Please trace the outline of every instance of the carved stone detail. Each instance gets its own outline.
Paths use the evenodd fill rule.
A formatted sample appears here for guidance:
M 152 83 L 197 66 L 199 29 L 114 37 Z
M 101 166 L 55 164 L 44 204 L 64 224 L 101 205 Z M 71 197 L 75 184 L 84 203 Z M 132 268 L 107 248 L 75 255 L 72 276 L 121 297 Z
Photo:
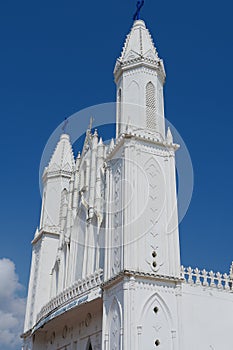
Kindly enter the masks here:
M 114 300 L 109 313 L 110 324 L 109 341 L 110 339 L 109 345 L 110 343 L 110 350 L 120 350 L 120 318 L 119 309 L 116 301 Z

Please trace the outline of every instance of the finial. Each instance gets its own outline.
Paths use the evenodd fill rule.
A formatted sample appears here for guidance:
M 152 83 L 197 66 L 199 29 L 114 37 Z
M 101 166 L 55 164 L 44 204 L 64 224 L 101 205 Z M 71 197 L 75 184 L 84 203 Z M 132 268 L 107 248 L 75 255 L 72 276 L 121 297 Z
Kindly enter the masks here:
M 229 276 L 230 274 L 230 279 L 233 280 L 233 261 L 230 268 L 230 273 Z
M 93 125 L 94 119 L 91 115 L 89 124 L 88 129 L 91 130 Z
M 137 20 L 141 19 L 140 18 L 140 14 L 141 8 L 142 8 L 144 4 L 144 0 L 140 0 L 138 1 L 137 2 L 137 3 L 136 7 L 137 5 L 137 10 L 133 18 L 134 21 Z
M 76 170 L 79 170 L 79 168 L 81 160 L 81 154 L 79 151 L 76 159 Z
M 172 144 L 173 142 L 173 138 L 170 127 L 168 127 L 166 140 L 168 144 Z
M 65 118 L 62 128 L 63 133 L 66 133 L 66 128 L 69 122 L 67 118 Z
M 109 152 L 111 152 L 114 147 L 115 143 L 114 145 L 114 139 L 112 138 L 110 143 L 109 146 Z

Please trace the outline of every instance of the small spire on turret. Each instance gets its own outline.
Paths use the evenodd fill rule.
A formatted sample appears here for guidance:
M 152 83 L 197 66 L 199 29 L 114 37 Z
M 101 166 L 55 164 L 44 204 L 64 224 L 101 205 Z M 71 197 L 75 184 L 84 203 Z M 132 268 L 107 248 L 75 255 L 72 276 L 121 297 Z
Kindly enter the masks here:
M 167 133 L 166 140 L 168 144 L 173 144 L 173 136 L 171 132 L 170 127 L 168 127 Z
M 89 124 L 88 129 L 90 131 L 91 131 L 93 126 L 94 119 L 91 115 Z
M 114 147 L 115 143 L 114 145 L 114 139 L 112 138 L 110 143 L 109 146 L 109 152 L 111 152 Z
M 96 128 L 93 135 L 92 143 L 92 147 L 95 148 L 97 147 L 98 143 L 98 133 Z
M 79 168 L 81 159 L 81 154 L 79 150 L 76 160 L 76 170 L 80 169 Z
M 230 272 L 229 276 L 232 281 L 233 279 L 233 263 L 232 261 L 230 268 Z

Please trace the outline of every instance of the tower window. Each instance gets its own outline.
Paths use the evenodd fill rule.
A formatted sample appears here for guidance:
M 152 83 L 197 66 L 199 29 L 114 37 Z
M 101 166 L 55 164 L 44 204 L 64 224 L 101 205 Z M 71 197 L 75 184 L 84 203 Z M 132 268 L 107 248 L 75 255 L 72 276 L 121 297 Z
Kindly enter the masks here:
M 146 125 L 148 129 L 156 130 L 156 104 L 155 91 L 155 87 L 152 82 L 149 82 L 146 87 Z
M 121 116 L 121 108 L 122 96 L 122 92 L 121 87 L 118 91 L 118 101 L 117 99 L 118 105 L 118 121 L 120 120 Z
M 118 91 L 117 98 L 117 135 L 120 131 L 121 129 L 121 125 L 122 121 L 121 119 L 122 107 L 122 92 L 121 87 Z

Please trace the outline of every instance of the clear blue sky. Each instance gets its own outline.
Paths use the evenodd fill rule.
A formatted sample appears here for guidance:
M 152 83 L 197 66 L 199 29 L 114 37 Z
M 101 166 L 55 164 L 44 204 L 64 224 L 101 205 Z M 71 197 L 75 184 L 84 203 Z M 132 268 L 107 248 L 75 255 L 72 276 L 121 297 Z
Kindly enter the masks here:
M 107 1 L 55 0 L 34 2 L 14 0 L 0 4 L 0 36 L 1 50 L 0 61 L 1 167 L 1 179 L 2 187 L 0 199 L 1 231 L 0 258 L 7 257 L 14 261 L 22 284 L 27 286 L 31 253 L 30 243 L 39 220 L 41 202 L 38 177 L 41 154 L 49 136 L 64 118 L 88 106 L 115 100 L 115 87 L 112 73 L 115 62 L 120 53 L 125 37 L 131 26 L 136 0 Z M 165 94 L 166 117 L 173 123 L 183 138 L 191 154 L 194 169 L 195 183 L 192 203 L 180 229 L 182 260 L 184 265 L 228 272 L 229 266 L 233 258 L 233 185 L 232 132 L 233 70 L 232 27 L 233 5 L 231 0 L 215 1 L 164 1 L 146 0 L 142 14 L 152 34 L 160 55 L 164 59 L 167 75 Z

